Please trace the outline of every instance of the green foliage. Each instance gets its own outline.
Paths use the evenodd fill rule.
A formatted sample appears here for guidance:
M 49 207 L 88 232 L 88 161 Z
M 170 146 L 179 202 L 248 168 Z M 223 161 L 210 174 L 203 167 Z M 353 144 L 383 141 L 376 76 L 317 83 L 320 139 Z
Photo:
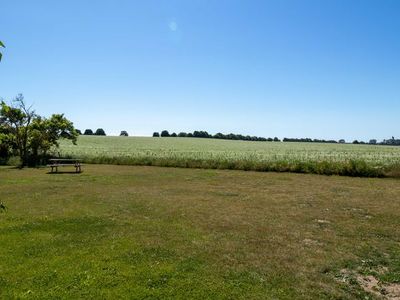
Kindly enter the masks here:
M 13 156 L 9 157 L 7 161 L 7 165 L 10 166 L 20 168 L 23 166 L 23 163 L 20 157 L 18 156 Z
M 163 130 L 161 133 L 161 137 L 169 137 L 170 135 L 168 131 L 167 130 Z
M 160 134 L 158 132 L 154 132 L 153 135 L 153 137 L 160 137 Z
M 178 135 L 178 137 L 187 137 L 187 133 L 184 132 L 180 132 Z
M 98 128 L 94 134 L 95 135 L 102 136 L 106 136 L 106 134 L 104 130 L 105 129 L 99 128 Z
M 53 147 L 58 147 L 58 140 L 61 138 L 69 139 L 75 144 L 78 135 L 74 128 L 73 123 L 65 118 L 63 114 L 54 114 L 49 118 L 42 117 L 36 114 L 31 108 L 26 106 L 22 95 L 20 94 L 14 99 L 13 104 L 9 105 L 2 101 L 0 105 L 0 153 L 2 158 L 5 159 L 11 154 L 15 156 L 19 156 L 22 162 L 22 166 L 29 164 L 38 164 L 40 157 L 46 156 L 49 150 Z
M 129 136 L 127 131 L 121 131 L 120 136 L 125 136 L 125 137 Z
M 0 48 L 5 48 L 5 46 L 3 42 L 1 40 L 0 42 Z M 2 53 L 0 51 L 0 62 L 2 58 Z
M 86 129 L 83 134 L 84 135 L 93 135 L 93 131 L 90 129 Z

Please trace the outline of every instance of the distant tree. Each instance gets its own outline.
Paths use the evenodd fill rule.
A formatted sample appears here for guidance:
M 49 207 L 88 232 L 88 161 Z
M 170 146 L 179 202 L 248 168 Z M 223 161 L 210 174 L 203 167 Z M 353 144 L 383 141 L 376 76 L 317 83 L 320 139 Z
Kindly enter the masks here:
M 194 131 L 193 133 L 193 137 L 202 138 L 208 138 L 213 137 L 209 134 L 207 133 L 209 132 L 203 131 Z
M 177 137 L 177 134 L 175 132 L 170 135 L 172 137 Z
M 94 134 L 94 135 L 101 136 L 106 136 L 106 135 L 105 131 L 101 128 L 98 128 Z
M 167 130 L 163 130 L 161 133 L 161 137 L 169 137 L 170 135 L 168 131 Z
M 93 135 L 93 131 L 91 129 L 87 129 L 85 130 L 83 135 Z
M 82 134 L 81 130 L 77 129 L 76 130 L 76 131 L 78 135 L 82 135 Z
M 180 132 L 178 135 L 178 137 L 187 137 L 187 133 L 184 132 Z
M 227 135 L 226 134 L 226 138 L 232 140 L 237 140 L 238 139 L 236 134 L 231 133 Z
M 187 133 L 187 137 L 193 137 L 193 134 L 191 133 Z
M 361 143 L 357 140 L 355 140 L 354 139 L 353 144 L 359 144 Z
M 369 144 L 376 145 L 377 144 L 377 140 L 375 139 L 371 139 L 369 142 Z
M 159 132 L 154 132 L 153 135 L 153 137 L 160 137 L 160 136 Z
M 339 143 L 344 144 L 345 142 L 345 140 L 344 139 L 340 139 L 339 142 Z
M 275 137 L 274 137 L 273 141 L 276 142 L 280 142 L 279 138 Z
M 215 139 L 225 139 L 226 138 L 225 135 L 219 132 L 217 133 L 213 136 Z
M 0 43 L 0 48 L 5 48 L 5 46 L 1 40 Z M 2 53 L 0 51 L 0 62 L 2 58 Z
M 387 145 L 392 145 L 399 146 L 400 144 L 400 139 L 395 139 L 393 136 L 391 139 L 385 140 L 387 139 L 383 140 L 384 141 L 380 144 Z
M 127 131 L 124 130 L 120 132 L 120 136 L 125 136 L 125 137 L 129 136 Z

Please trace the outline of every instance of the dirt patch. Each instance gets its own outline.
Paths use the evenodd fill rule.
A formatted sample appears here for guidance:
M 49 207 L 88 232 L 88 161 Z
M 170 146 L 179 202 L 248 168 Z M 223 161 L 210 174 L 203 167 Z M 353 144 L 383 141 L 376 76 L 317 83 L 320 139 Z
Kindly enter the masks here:
M 383 299 L 394 300 L 400 300 L 400 284 L 394 284 L 396 283 L 389 284 L 385 284 L 378 281 L 375 277 L 371 275 L 365 276 L 358 275 L 357 277 L 357 281 L 364 290 L 370 293 L 383 298 Z
M 307 238 L 303 240 L 304 245 L 309 246 L 321 246 L 324 244 L 320 242 L 319 241 Z
M 400 300 L 400 284 L 394 283 L 389 284 L 381 282 L 375 277 L 371 275 L 362 275 L 358 274 L 346 269 L 342 269 L 340 272 L 340 281 L 344 283 L 348 283 L 351 278 L 355 278 L 357 282 L 361 287 L 365 291 L 378 297 L 379 298 L 389 300 Z M 387 271 L 387 268 L 383 267 L 378 271 L 383 272 Z
M 373 276 L 370 275 L 366 276 L 357 275 L 356 279 L 359 284 L 365 291 L 378 296 L 383 296 L 382 293 L 381 289 L 379 285 L 379 281 Z

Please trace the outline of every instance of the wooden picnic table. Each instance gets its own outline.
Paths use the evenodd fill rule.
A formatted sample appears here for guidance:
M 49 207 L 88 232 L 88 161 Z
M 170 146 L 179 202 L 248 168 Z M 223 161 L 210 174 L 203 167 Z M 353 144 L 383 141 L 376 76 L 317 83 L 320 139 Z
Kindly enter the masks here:
M 70 159 L 57 158 L 53 159 L 50 159 L 50 164 L 46 166 L 51 167 L 51 173 L 55 172 L 58 172 L 58 167 L 67 166 L 74 166 L 75 168 L 76 173 L 80 173 L 82 164 L 80 159 Z

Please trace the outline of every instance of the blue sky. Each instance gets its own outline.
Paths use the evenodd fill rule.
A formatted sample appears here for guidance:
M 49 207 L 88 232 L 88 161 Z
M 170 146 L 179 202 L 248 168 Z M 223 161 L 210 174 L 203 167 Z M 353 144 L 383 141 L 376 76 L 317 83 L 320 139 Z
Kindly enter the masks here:
M 376 138 L 381 139 L 400 135 L 400 0 L 365 0 L 243 1 L 230 0 L 142 1 L 35 1 L 3 0 L 0 7 L 0 38 L 6 45 L 0 65 L 0 96 L 7 100 L 22 92 L 27 102 L 32 103 L 40 114 L 46 115 L 62 111 L 80 129 L 103 127 L 108 134 L 116 134 L 125 129 L 132 135 L 151 135 L 153 131 L 169 130 L 176 131 L 206 130 L 212 134 L 220 131 L 263 136 L 362 139 Z

